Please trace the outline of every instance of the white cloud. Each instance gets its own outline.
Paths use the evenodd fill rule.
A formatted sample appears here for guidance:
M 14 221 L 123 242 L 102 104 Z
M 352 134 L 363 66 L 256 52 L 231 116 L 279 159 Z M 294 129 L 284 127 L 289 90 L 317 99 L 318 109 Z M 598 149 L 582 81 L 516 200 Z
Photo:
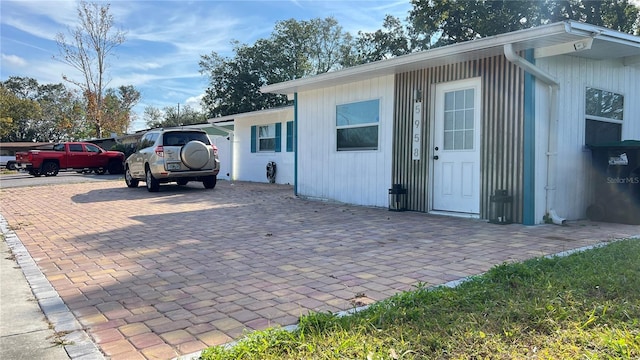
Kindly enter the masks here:
M 194 109 L 198 111 L 202 110 L 201 102 L 205 94 L 203 93 L 202 93 L 198 95 L 190 97 L 186 99 L 185 104 L 190 106 Z
M 3 53 L 2 52 L 1 57 L 3 63 L 3 67 L 5 66 L 20 67 L 24 67 L 27 65 L 27 61 L 24 59 L 18 56 L 14 55 L 7 55 Z

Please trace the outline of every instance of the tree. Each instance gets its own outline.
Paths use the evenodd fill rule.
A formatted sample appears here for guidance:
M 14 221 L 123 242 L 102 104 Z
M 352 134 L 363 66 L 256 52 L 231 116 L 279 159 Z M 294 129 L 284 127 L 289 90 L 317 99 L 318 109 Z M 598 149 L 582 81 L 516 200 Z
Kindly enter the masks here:
M 162 127 L 163 116 L 164 116 L 161 110 L 152 106 L 148 106 L 144 108 L 144 113 L 143 117 L 147 127 L 151 128 Z
M 425 49 L 528 28 L 569 19 L 606 27 L 629 33 L 638 33 L 640 24 L 639 9 L 627 0 L 525 0 L 519 1 L 497 0 L 412 0 L 413 9 L 409 13 L 410 32 L 415 40 L 417 49 Z
M 77 11 L 79 22 L 75 29 L 68 29 L 71 39 L 69 43 L 64 34 L 60 33 L 55 37 L 60 53 L 58 59 L 76 69 L 84 78 L 80 80 L 74 80 L 63 74 L 63 78 L 77 86 L 82 90 L 87 102 L 87 114 L 95 129 L 95 134 L 98 138 L 102 138 L 103 124 L 103 105 L 106 86 L 108 82 L 105 77 L 108 66 L 107 59 L 114 49 L 125 41 L 125 33 L 119 30 L 113 30 L 114 18 L 109 12 L 110 4 L 101 5 L 80 0 Z
M 61 83 L 59 84 L 47 84 L 39 86 L 37 95 L 35 99 L 38 103 L 42 111 L 41 117 L 33 120 L 33 127 L 37 141 L 49 141 L 53 142 L 70 141 L 78 139 L 86 138 L 89 131 L 85 121 L 84 107 L 81 100 L 76 94 L 69 90 Z
M 206 122 L 206 115 L 202 112 L 198 111 L 189 105 L 185 105 L 181 108 L 178 104 L 177 108 L 172 106 L 163 108 L 162 110 L 149 106 L 145 108 L 145 119 L 147 127 L 151 128 L 168 127 L 173 127 L 186 125 L 201 124 Z
M 399 18 L 388 15 L 384 18 L 383 28 L 371 33 L 359 32 L 354 44 L 354 58 L 351 65 L 361 64 L 386 59 L 411 53 L 413 49 L 413 45 L 408 30 Z
M 139 102 L 140 96 L 140 92 L 136 90 L 133 86 L 122 86 L 117 89 L 106 89 L 103 105 L 103 122 L 102 126 L 104 132 L 120 134 L 125 134 L 131 122 L 132 117 L 135 116 L 132 112 L 132 108 Z
M 260 93 L 260 88 L 265 85 L 304 77 L 338 69 L 349 63 L 351 38 L 348 33 L 344 33 L 334 18 L 300 21 L 293 19 L 277 22 L 270 38 L 257 40 L 253 45 L 234 43 L 234 57 L 223 57 L 214 52 L 208 55 L 201 55 L 200 72 L 209 77 L 209 86 L 203 99 L 203 104 L 209 117 L 214 117 L 275 107 L 287 104 L 288 100 L 282 95 Z
M 0 88 L 0 140 L 8 142 L 29 141 L 33 138 L 30 130 L 29 121 L 40 116 L 41 110 L 37 102 L 33 100 L 19 97 L 8 89 L 3 84 Z
M 2 141 L 50 141 L 54 142 L 77 139 L 86 137 L 86 129 L 84 119 L 83 105 L 80 99 L 74 92 L 69 90 L 62 84 L 50 84 L 40 85 L 34 78 L 11 77 L 6 81 L 1 83 L 2 92 L 2 112 L 3 124 Z

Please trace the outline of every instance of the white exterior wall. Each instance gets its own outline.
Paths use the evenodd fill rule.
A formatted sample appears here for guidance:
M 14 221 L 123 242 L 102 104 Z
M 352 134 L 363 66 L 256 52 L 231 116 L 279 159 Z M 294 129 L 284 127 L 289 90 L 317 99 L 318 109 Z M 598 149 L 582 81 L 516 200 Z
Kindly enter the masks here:
M 293 107 L 240 114 L 234 117 L 233 155 L 233 161 L 230 180 L 260 182 L 267 183 L 266 166 L 268 162 L 272 161 L 276 162 L 276 184 L 294 184 L 294 152 L 287 152 L 286 145 L 287 132 L 286 123 L 294 120 Z M 251 152 L 251 126 L 273 124 L 281 122 L 281 152 Z
M 298 195 L 359 205 L 388 207 L 388 190 L 391 184 L 394 90 L 394 75 L 389 75 L 332 87 L 298 93 L 298 180 L 297 189 Z M 369 100 L 380 99 L 379 140 L 378 150 L 360 151 L 336 151 L 336 105 Z
M 536 65 L 554 76 L 560 82 L 558 111 L 557 170 L 554 208 L 559 216 L 572 220 L 586 218 L 586 209 L 592 202 L 592 184 L 589 177 L 589 171 L 591 164 L 591 152 L 584 146 L 585 130 L 585 101 L 586 87 L 592 87 L 617 93 L 624 95 L 624 117 L 622 129 L 622 139 L 640 139 L 640 67 L 624 66 L 620 60 L 605 60 L 599 61 L 569 56 L 537 59 Z M 546 211 L 546 197 L 547 167 L 546 162 L 549 107 L 550 103 L 548 86 L 538 81 L 535 94 L 536 134 L 536 219 L 541 223 Z
M 230 180 L 231 171 L 233 155 L 232 153 L 231 142 L 233 135 L 229 134 L 228 136 L 219 136 L 209 135 L 212 142 L 218 149 L 218 154 L 220 162 L 220 171 L 217 177 L 219 179 Z

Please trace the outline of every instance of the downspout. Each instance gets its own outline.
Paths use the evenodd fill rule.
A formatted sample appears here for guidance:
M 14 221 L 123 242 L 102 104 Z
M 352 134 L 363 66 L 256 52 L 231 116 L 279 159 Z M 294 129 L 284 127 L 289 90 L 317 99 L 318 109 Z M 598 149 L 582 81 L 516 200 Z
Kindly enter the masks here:
M 548 134 L 547 165 L 547 179 L 545 188 L 546 192 L 546 213 L 552 223 L 559 225 L 565 225 L 566 219 L 559 216 L 554 209 L 555 201 L 557 162 L 557 145 L 558 137 L 557 132 L 558 114 L 559 92 L 559 82 L 552 76 L 525 59 L 519 56 L 514 50 L 512 44 L 505 44 L 503 47 L 505 57 L 511 62 L 534 76 L 550 87 L 549 127 Z

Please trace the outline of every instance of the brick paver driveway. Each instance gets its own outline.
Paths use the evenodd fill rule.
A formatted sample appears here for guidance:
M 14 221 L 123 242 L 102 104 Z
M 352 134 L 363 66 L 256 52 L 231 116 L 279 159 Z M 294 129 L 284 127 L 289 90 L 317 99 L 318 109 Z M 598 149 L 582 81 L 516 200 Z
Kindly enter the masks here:
M 100 349 L 111 359 L 169 359 L 239 338 L 246 331 L 274 326 L 295 324 L 299 316 L 310 311 L 342 311 L 362 303 L 379 300 L 411 288 L 419 282 L 435 285 L 486 271 L 496 264 L 554 253 L 640 233 L 640 226 L 609 224 L 573 223 L 564 227 L 549 225 L 528 227 L 517 225 L 499 226 L 476 220 L 445 217 L 410 212 L 396 213 L 380 209 L 304 200 L 294 197 L 291 186 L 220 182 L 214 191 L 204 190 L 199 183 L 186 186 L 164 185 L 159 193 L 148 193 L 144 187 L 129 190 L 121 180 L 104 182 L 6 189 L 0 191 L 1 213 L 64 303 Z

